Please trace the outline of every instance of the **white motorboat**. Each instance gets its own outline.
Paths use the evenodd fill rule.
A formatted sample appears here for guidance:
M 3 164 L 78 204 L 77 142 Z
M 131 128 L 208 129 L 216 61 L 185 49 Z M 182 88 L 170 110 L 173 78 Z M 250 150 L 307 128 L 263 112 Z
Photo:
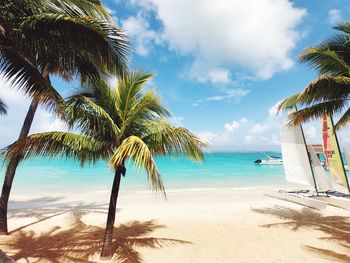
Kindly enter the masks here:
M 255 161 L 256 164 L 267 165 L 282 165 L 283 163 L 283 161 L 281 157 L 279 157 L 267 155 L 267 159 L 259 159 Z

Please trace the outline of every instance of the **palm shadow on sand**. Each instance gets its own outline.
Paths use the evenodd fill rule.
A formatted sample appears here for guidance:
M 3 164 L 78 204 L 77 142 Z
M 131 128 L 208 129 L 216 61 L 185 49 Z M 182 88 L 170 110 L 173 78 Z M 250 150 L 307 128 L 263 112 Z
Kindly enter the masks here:
M 21 259 L 30 262 L 70 262 L 74 263 L 83 262 L 95 262 L 93 258 L 97 258 L 101 250 L 104 228 L 84 224 L 81 220 L 81 216 L 87 212 L 79 209 L 74 209 L 73 214 L 76 223 L 72 227 L 67 230 L 62 230 L 58 227 L 54 227 L 51 231 L 38 235 L 31 231 L 18 230 L 5 239 L 0 241 L 0 244 L 4 251 L 15 260 Z M 113 257 L 112 262 L 124 263 L 128 262 L 133 263 L 142 263 L 142 257 L 136 249 L 140 247 L 157 248 L 180 244 L 190 244 L 190 242 L 176 239 L 153 237 L 149 236 L 152 232 L 165 226 L 157 224 L 153 220 L 144 222 L 134 221 L 120 225 L 114 229 L 113 248 L 115 252 Z
M 14 218 L 18 219 L 21 218 L 25 218 L 32 217 L 33 221 L 25 225 L 23 225 L 15 229 L 9 230 L 9 235 L 23 229 L 29 226 L 34 225 L 60 215 L 70 212 L 79 211 L 80 216 L 87 212 L 102 213 L 106 215 L 107 205 L 102 203 L 57 203 L 55 208 L 49 208 L 54 204 L 48 204 L 47 206 L 28 208 L 16 209 L 12 209 L 9 214 L 8 217 L 10 220 Z M 121 211 L 117 208 L 117 212 Z
M 261 226 L 264 227 L 285 226 L 291 228 L 291 230 L 296 231 L 301 228 L 309 228 L 323 232 L 326 236 L 321 238 L 321 239 L 334 241 L 339 243 L 348 253 L 344 254 L 328 249 L 318 248 L 311 246 L 302 246 L 307 250 L 325 257 L 325 258 L 339 262 L 350 262 L 350 218 L 343 216 L 325 216 L 313 209 L 307 208 L 302 208 L 301 210 L 297 210 L 281 206 L 275 206 L 271 208 L 251 209 L 255 212 L 267 215 L 272 215 L 287 221 L 280 223 L 266 224 Z

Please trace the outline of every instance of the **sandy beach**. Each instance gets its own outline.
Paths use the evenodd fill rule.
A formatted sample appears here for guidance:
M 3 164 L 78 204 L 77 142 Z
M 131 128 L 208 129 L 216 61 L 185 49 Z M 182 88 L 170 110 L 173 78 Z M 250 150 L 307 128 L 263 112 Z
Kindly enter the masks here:
M 168 200 L 147 192 L 122 192 L 119 199 L 115 237 L 115 255 L 112 262 L 143 262 L 147 263 L 182 262 L 350 262 L 350 228 L 349 211 L 328 206 L 326 210 L 319 211 L 267 196 L 277 194 L 278 186 L 262 186 L 254 188 L 222 189 L 200 189 L 168 191 Z M 50 196 L 37 193 L 24 196 L 14 195 L 10 204 L 9 223 L 10 235 L 0 237 L 1 250 L 18 262 L 99 262 L 98 255 L 100 248 L 109 197 L 109 190 L 96 192 L 58 194 Z

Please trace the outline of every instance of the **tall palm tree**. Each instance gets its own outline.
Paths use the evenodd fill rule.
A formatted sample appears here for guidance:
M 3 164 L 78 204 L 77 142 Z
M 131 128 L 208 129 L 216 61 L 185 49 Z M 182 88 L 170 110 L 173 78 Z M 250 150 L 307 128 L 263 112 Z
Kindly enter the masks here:
M 335 126 L 338 129 L 350 123 L 350 109 L 349 105 L 350 99 L 350 23 L 346 22 L 335 27 L 340 33 L 317 46 L 308 48 L 300 53 L 299 60 L 319 72 L 320 76 L 309 84 L 303 91 L 287 98 L 279 105 L 279 109 L 286 109 L 298 104 L 303 108 L 291 115 L 291 124 L 297 125 L 308 120 L 321 117 L 324 111 L 332 115 L 341 114 L 341 117 Z
M 50 84 L 50 74 L 55 74 L 68 80 L 78 76 L 82 82 L 103 77 L 108 73 L 115 74 L 126 69 L 128 44 L 122 32 L 113 25 L 106 11 L 99 1 L 93 0 L 55 0 L 51 1 L 37 0 L 9 0 L 0 7 L 1 16 L 0 23 L 3 33 L 0 39 L 0 69 L 8 79 L 32 96 L 32 101 L 20 132 L 19 140 L 28 136 L 35 113 L 40 102 L 44 103 L 59 111 L 61 98 L 56 90 Z M 0 233 L 7 233 L 7 205 L 16 169 L 21 159 L 21 155 L 10 160 L 7 167 L 0 202 Z
M 101 255 L 102 258 L 111 258 L 113 254 L 112 247 L 112 236 L 121 176 L 126 176 L 126 169 L 125 164 L 128 159 L 132 160 L 134 165 L 143 168 L 147 173 L 151 189 L 165 194 L 164 186 L 161 177 L 154 160 L 154 155 L 161 155 L 184 154 L 193 159 L 199 161 L 203 159 L 202 149 L 205 145 L 192 133 L 186 129 L 174 127 L 165 120 L 170 114 L 153 90 L 146 91 L 143 85 L 151 79 L 152 74 L 135 71 L 125 75 L 120 78 L 116 87 L 111 87 L 103 83 L 87 87 L 81 92 L 67 99 L 65 111 L 69 125 L 80 130 L 82 134 L 77 134 L 69 132 L 50 132 L 34 134 L 9 146 L 6 151 L 6 158 L 12 158 L 19 156 L 26 158 L 36 155 L 43 156 L 62 156 L 79 160 L 81 164 L 88 162 L 94 162 L 99 159 L 107 160 L 114 171 L 114 179 L 111 193 L 106 227 Z

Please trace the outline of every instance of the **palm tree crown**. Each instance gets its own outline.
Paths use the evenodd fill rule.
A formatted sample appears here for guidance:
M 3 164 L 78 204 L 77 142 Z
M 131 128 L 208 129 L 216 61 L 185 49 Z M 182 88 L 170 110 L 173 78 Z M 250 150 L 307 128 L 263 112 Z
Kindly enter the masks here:
M 319 72 L 320 76 L 312 82 L 301 92 L 285 99 L 279 106 L 280 110 L 289 108 L 298 104 L 303 107 L 301 110 L 297 111 L 291 115 L 291 123 L 297 125 L 308 120 L 321 117 L 324 111 L 332 115 L 341 114 L 341 117 L 335 127 L 338 129 L 346 125 L 350 122 L 350 110 L 349 106 L 350 96 L 350 23 L 347 22 L 335 27 L 340 33 L 329 40 L 324 42 L 317 46 L 308 48 L 301 53 L 299 57 L 300 61 L 305 63 Z
M 43 102 L 57 103 L 61 99 L 59 95 L 42 75 L 42 71 L 46 68 L 48 71 L 66 79 L 71 79 L 78 75 L 82 80 L 93 77 L 99 77 L 107 72 L 113 74 L 127 68 L 127 53 L 129 46 L 122 31 L 114 26 L 108 13 L 98 0 L 55 0 L 51 1 L 41 0 L 8 0 L 0 6 L 0 71 L 7 79 L 30 95 L 35 97 Z
M 172 126 L 165 119 L 170 116 L 169 111 L 165 108 L 153 89 L 145 90 L 144 86 L 151 78 L 152 74 L 135 71 L 124 75 L 119 79 L 116 87 L 112 88 L 103 82 L 95 83 L 85 86 L 82 91 L 68 98 L 65 103 L 65 117 L 69 125 L 78 129 L 82 134 L 67 132 L 51 132 L 34 134 L 9 146 L 6 152 L 9 159 L 20 155 L 26 158 L 35 155 L 63 156 L 79 160 L 81 164 L 88 162 L 94 162 L 99 159 L 109 159 L 109 165 L 115 170 L 119 167 L 124 167 L 124 163 L 128 158 L 132 159 L 134 164 L 145 169 L 149 177 L 150 186 L 154 190 L 164 191 L 163 184 L 158 170 L 153 158 L 154 155 L 185 154 L 195 160 L 199 161 L 203 159 L 202 149 L 205 145 L 196 136 L 186 129 Z

